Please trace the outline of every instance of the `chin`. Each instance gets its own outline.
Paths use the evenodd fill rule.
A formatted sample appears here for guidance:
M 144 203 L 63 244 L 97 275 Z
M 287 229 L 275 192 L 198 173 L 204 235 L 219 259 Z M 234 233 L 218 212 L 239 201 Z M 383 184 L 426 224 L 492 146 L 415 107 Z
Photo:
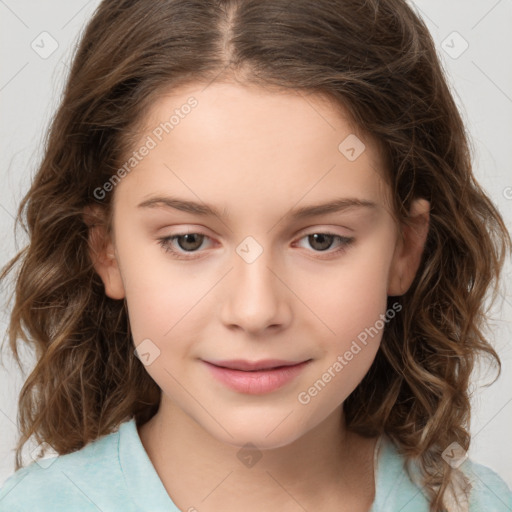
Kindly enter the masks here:
M 214 437 L 221 442 L 239 448 L 243 448 L 249 443 L 261 450 L 269 450 L 278 448 L 289 445 L 305 434 L 305 430 L 298 430 L 296 425 L 291 422 L 286 426 L 287 421 L 282 419 L 286 417 L 286 413 L 280 418 L 275 420 L 267 418 L 260 421 L 251 420 L 248 422 L 236 423 L 234 422 L 228 423 L 225 417 L 222 424 L 229 434 L 217 425 L 202 426 Z

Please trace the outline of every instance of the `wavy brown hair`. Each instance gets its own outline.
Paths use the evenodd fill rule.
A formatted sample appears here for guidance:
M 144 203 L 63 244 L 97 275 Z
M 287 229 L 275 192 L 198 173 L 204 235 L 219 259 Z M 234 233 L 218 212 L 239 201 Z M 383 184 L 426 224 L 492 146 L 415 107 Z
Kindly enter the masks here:
M 31 187 L 19 207 L 17 220 L 28 233 L 30 243 L 3 268 L 2 281 L 15 269 L 14 301 L 9 328 L 9 346 L 21 368 L 19 341 L 33 347 L 38 361 L 26 380 L 19 396 L 19 440 L 16 453 L 16 469 L 22 467 L 22 447 L 32 436 L 51 445 L 60 454 L 76 451 L 91 441 L 114 430 L 122 422 L 134 416 L 140 426 L 157 412 L 161 391 L 134 354 L 125 302 L 108 298 L 90 259 L 84 208 L 91 205 L 101 206 L 109 223 L 113 193 L 98 201 L 93 192 L 110 179 L 129 154 L 149 107 L 164 92 L 181 85 L 235 79 L 260 86 L 323 94 L 346 108 L 363 133 L 375 138 L 383 148 L 386 178 L 393 193 L 393 208 L 398 222 L 405 224 L 412 199 L 425 197 L 431 204 L 429 233 L 419 269 L 409 292 L 398 298 L 404 309 L 385 329 L 381 346 L 371 369 L 344 404 L 348 429 L 369 437 L 386 433 L 409 461 L 418 459 L 433 512 L 441 511 L 453 471 L 440 455 L 453 441 L 468 449 L 470 405 L 468 387 L 473 366 L 481 356 L 500 366 L 499 357 L 486 338 L 484 302 L 491 283 L 496 297 L 498 280 L 511 240 L 499 212 L 474 178 L 467 134 L 447 83 L 427 27 L 404 0 L 107 0 L 100 4 L 81 37 L 62 98 L 45 141 L 45 153 Z

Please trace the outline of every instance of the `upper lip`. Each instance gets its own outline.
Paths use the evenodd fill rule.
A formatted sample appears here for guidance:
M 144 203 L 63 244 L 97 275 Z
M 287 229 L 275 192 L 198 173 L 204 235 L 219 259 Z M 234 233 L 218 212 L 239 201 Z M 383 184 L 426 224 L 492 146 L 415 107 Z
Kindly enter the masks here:
M 268 359 L 257 361 L 250 361 L 237 359 L 239 360 L 208 360 L 207 362 L 216 366 L 245 371 L 251 371 L 274 368 L 282 366 L 291 366 L 306 362 L 304 361 L 290 361 L 274 359 Z

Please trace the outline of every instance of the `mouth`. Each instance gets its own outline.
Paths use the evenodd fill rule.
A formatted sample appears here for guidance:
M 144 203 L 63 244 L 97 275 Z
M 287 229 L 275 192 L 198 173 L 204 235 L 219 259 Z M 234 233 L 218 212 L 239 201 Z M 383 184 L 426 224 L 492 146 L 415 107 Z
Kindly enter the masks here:
M 214 378 L 223 385 L 237 392 L 252 395 L 269 393 L 275 391 L 296 379 L 304 369 L 313 359 L 301 361 L 285 361 L 279 360 L 251 361 L 234 360 L 228 361 L 203 361 Z
M 205 362 L 221 368 L 250 372 L 278 369 L 288 367 L 295 366 L 311 360 L 291 361 L 274 359 L 270 359 L 257 361 L 239 360 L 225 360 L 216 361 L 207 360 Z

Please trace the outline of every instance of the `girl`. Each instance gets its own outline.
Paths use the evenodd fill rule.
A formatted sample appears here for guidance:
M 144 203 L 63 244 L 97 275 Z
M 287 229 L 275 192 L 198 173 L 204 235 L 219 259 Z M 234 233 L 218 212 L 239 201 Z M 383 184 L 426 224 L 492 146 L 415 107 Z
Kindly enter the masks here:
M 464 126 L 448 88 L 427 29 L 403 0 L 158 0 L 104 0 L 92 18 L 78 48 L 61 105 L 53 121 L 42 165 L 18 213 L 29 229 L 30 245 L 4 268 L 2 279 L 18 265 L 8 343 L 19 363 L 17 340 L 33 345 L 38 363 L 21 389 L 16 470 L 0 491 L 0 511 L 299 511 L 511 511 L 512 495 L 499 475 L 469 460 L 469 383 L 474 364 L 483 356 L 500 361 L 484 334 L 484 300 L 491 284 L 496 284 L 511 241 L 499 213 L 473 177 Z M 21 449 L 31 437 L 60 454 L 22 467 Z

